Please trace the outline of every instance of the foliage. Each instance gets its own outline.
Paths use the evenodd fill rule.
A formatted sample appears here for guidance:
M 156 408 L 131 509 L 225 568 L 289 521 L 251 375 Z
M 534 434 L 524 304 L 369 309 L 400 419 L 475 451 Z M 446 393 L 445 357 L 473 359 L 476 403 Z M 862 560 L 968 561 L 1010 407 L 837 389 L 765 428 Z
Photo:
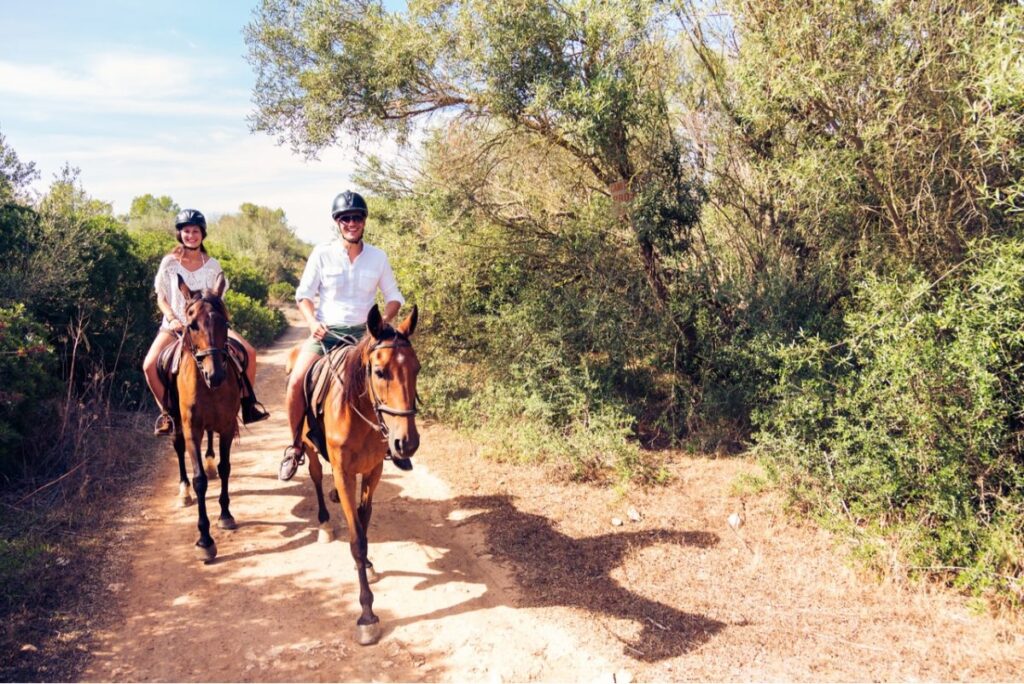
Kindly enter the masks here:
M 1024 523 L 1024 455 L 1021 451 L 1021 413 L 1024 397 L 1024 239 L 975 244 L 961 268 L 937 286 L 913 271 L 900 279 L 871 277 L 859 288 L 844 321 L 844 336 L 835 343 L 815 335 L 780 351 L 781 370 L 774 406 L 764 412 L 760 448 L 770 466 L 796 498 L 849 524 L 867 536 L 865 545 L 879 535 L 893 541 L 910 567 L 958 572 L 955 582 L 978 591 L 997 588 L 1024 598 L 1024 542 L 1018 533 Z
M 229 289 L 244 294 L 259 304 L 267 301 L 268 287 L 266 279 L 253 262 L 247 258 L 222 253 L 218 252 L 211 252 L 218 260 L 229 282 Z
M 0 307 L 0 477 L 7 479 L 24 474 L 26 462 L 31 456 L 22 448 L 26 438 L 37 435 L 41 426 L 52 424 L 55 411 L 53 401 L 60 396 L 61 387 L 56 374 L 58 364 L 54 351 L 48 343 L 45 328 L 30 317 L 21 303 L 8 307 Z
M 244 293 L 234 290 L 228 290 L 223 297 L 231 318 L 231 325 L 254 346 L 267 346 L 287 327 L 287 322 L 283 313 L 277 309 L 264 306 Z
M 289 227 L 283 210 L 258 206 L 250 203 L 243 203 L 238 214 L 228 214 L 221 217 L 210 228 L 207 243 L 210 248 L 218 253 L 228 253 L 237 258 L 246 258 L 267 283 L 284 282 L 296 285 L 308 251 L 307 247 Z M 266 292 L 260 296 L 250 295 L 261 301 L 265 300 Z
M 0 207 L 6 208 L 11 205 L 22 204 L 28 202 L 28 185 L 40 175 L 35 167 L 34 162 L 22 163 L 16 152 L 7 144 L 4 136 L 0 133 Z
M 295 286 L 286 282 L 276 282 L 271 284 L 268 288 L 267 296 L 269 303 L 277 306 L 294 303 L 295 299 Z

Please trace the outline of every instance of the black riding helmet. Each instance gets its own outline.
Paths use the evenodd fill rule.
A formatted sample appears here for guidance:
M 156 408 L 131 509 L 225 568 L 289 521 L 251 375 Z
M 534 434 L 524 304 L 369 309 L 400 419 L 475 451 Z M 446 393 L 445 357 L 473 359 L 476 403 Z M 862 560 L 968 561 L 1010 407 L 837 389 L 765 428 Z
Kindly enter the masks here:
M 346 191 L 337 195 L 334 199 L 332 206 L 332 218 L 336 220 L 340 215 L 347 214 L 359 214 L 365 218 L 368 216 L 368 207 L 366 202 L 360 194 L 350 191 Z
M 179 232 L 185 225 L 195 225 L 199 227 L 204 239 L 207 237 L 207 226 L 205 216 L 199 211 L 195 209 L 183 209 L 176 216 L 175 228 Z

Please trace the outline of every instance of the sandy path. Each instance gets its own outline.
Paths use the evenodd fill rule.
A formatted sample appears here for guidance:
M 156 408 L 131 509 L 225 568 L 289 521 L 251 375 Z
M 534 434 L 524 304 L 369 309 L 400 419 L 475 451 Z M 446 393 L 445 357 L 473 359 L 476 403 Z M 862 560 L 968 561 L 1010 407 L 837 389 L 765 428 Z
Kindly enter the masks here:
M 239 681 L 478 681 L 485 680 L 610 681 L 614 666 L 579 643 L 577 638 L 534 610 L 516 610 L 512 577 L 487 554 L 477 526 L 459 524 L 470 512 L 453 509 L 447 485 L 429 472 L 430 459 L 443 458 L 442 440 L 431 440 L 431 427 L 423 426 L 422 446 L 413 473 L 401 473 L 388 463 L 375 502 L 369 553 L 382 578 L 372 589 L 385 634 L 378 645 L 360 648 L 353 639 L 358 609 L 358 590 L 339 507 L 332 503 L 332 519 L 342 539 L 328 544 L 316 543 L 316 501 L 305 466 L 291 482 L 278 482 L 275 471 L 288 431 L 283 407 L 283 367 L 287 350 L 305 331 L 295 326 L 274 347 L 262 353 L 257 381 L 260 395 L 273 418 L 243 431 L 232 452 L 232 511 L 240 526 L 234 531 L 213 530 L 220 553 L 215 563 L 206 566 L 193 558 L 197 508 L 174 508 L 178 472 L 169 441 L 154 455 L 163 460 L 152 489 L 140 497 L 141 513 L 125 530 L 132 543 L 126 576 L 111 584 L 110 624 L 96 635 L 93 657 L 82 680 Z M 214 479 L 208 492 L 211 520 L 218 514 L 219 483 Z

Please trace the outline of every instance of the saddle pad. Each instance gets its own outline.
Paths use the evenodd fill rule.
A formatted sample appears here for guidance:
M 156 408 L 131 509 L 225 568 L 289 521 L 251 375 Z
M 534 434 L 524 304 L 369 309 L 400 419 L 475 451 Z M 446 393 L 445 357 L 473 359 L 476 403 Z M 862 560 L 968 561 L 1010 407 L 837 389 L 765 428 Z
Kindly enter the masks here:
M 158 376 L 165 387 L 164 406 L 177 406 L 174 394 L 176 380 L 184 347 L 182 336 L 178 336 L 176 340 L 162 350 L 158 358 L 157 365 Z M 243 378 L 248 364 L 248 358 L 244 347 L 236 339 L 228 338 L 228 355 L 235 367 L 239 378 Z
M 304 393 L 306 404 L 315 418 L 319 419 L 323 414 L 325 401 L 328 388 L 333 378 L 342 383 L 341 372 L 346 356 L 353 347 L 348 345 L 341 345 L 333 349 L 326 355 L 319 358 L 311 367 L 305 376 Z

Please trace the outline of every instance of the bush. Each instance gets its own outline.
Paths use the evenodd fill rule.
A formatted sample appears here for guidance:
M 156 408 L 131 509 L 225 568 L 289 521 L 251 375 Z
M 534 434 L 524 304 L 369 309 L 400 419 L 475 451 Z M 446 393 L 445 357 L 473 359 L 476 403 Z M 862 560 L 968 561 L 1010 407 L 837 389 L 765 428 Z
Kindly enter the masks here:
M 777 405 L 763 413 L 759 447 L 771 469 L 795 497 L 841 525 L 858 531 L 865 547 L 892 546 L 909 571 L 950 572 L 955 584 L 980 592 L 993 590 L 1020 600 L 1024 597 L 1021 579 L 1024 574 L 1024 419 L 1024 239 L 973 245 L 970 259 L 938 287 L 914 272 L 899 279 L 868 278 L 856 294 L 845 318 L 845 337 L 837 342 L 812 336 L 779 352 L 781 375 L 775 390 Z
M 290 283 L 286 282 L 275 282 L 270 285 L 268 289 L 268 300 L 270 303 L 278 306 L 290 303 L 294 303 L 295 293 L 296 287 Z
M 44 327 L 27 314 L 23 305 L 17 304 L 12 307 L 0 309 L 0 475 L 8 478 L 24 474 L 25 462 L 23 456 L 27 451 L 31 437 L 53 425 L 57 413 L 52 401 L 59 396 L 61 387 L 58 378 L 59 367 L 53 350 L 46 340 Z
M 245 295 L 259 303 L 266 303 L 268 294 L 268 284 L 266 279 L 255 265 L 248 258 L 219 254 L 217 258 L 221 265 L 228 280 L 230 289 Z
M 267 346 L 288 326 L 284 315 L 280 310 L 264 306 L 245 294 L 229 289 L 225 294 L 224 299 L 231 317 L 231 325 L 254 346 Z

